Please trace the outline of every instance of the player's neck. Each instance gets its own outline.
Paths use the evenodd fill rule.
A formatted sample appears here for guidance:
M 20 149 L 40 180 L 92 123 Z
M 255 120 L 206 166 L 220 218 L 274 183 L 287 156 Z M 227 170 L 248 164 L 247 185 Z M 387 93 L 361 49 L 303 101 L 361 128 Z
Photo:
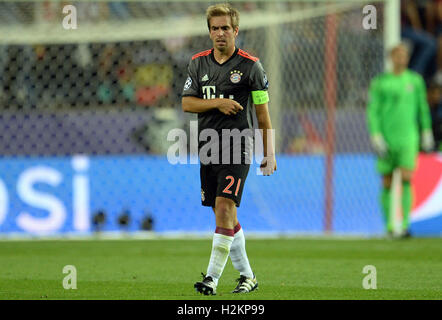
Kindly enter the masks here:
M 401 75 L 406 69 L 406 67 L 399 66 L 397 67 L 393 67 L 393 74 L 397 75 Z
M 215 48 L 214 51 L 214 57 L 216 61 L 220 64 L 222 64 L 228 60 L 229 60 L 231 56 L 232 56 L 236 49 L 236 48 L 234 45 L 233 47 L 223 52 L 220 51 Z

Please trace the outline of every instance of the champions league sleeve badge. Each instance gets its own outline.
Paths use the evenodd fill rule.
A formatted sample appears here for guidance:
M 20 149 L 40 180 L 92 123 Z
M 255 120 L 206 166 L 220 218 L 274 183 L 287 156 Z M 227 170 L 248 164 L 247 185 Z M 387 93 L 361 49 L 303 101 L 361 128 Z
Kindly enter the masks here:
M 269 85 L 268 80 L 266 75 L 265 74 L 263 78 L 264 86 L 266 89 L 267 89 Z
M 192 82 L 192 80 L 190 76 L 188 76 L 184 85 L 184 90 L 188 90 L 191 86 Z

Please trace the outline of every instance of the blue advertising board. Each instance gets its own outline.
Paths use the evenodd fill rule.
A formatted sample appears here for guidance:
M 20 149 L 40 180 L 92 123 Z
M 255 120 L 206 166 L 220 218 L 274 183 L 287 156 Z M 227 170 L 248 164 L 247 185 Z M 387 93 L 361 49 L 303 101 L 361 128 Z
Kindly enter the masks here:
M 0 159 L 0 235 L 7 236 L 11 234 L 38 235 L 88 234 L 94 231 L 93 216 L 100 210 L 107 215 L 101 231 L 119 231 L 118 218 L 123 211 L 128 212 L 130 219 L 126 231 L 139 231 L 146 216 L 153 217 L 153 230 L 158 233 L 171 232 L 212 232 L 215 228 L 212 209 L 201 206 L 201 196 L 198 164 L 170 164 L 165 156 L 78 156 L 70 157 L 13 157 Z M 325 160 L 323 156 L 291 156 L 279 155 L 277 173 L 267 178 L 256 174 L 257 164 L 252 164 L 246 183 L 238 216 L 241 225 L 249 232 L 321 234 L 324 230 L 324 190 Z M 336 234 L 351 234 L 378 235 L 383 233 L 382 216 L 378 202 L 380 179 L 376 172 L 373 155 L 361 154 L 337 155 L 334 162 L 333 207 L 332 231 Z M 438 223 L 432 227 L 428 225 L 415 230 L 424 234 L 440 234 L 442 226 Z

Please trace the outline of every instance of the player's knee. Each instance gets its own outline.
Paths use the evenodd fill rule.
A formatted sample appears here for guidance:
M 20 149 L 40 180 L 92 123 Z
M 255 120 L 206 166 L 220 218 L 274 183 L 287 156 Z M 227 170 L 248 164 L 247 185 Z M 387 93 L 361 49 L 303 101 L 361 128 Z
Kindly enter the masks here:
M 390 188 L 392 183 L 392 176 L 390 175 L 385 175 L 384 177 L 383 175 L 382 183 L 384 188 Z
M 231 218 L 232 216 L 232 211 L 229 205 L 222 204 L 218 206 L 217 205 L 215 213 L 217 217 L 227 220 Z
M 413 171 L 408 169 L 401 169 L 401 176 L 402 182 L 408 183 L 411 182 L 413 175 Z
M 402 182 L 405 183 L 410 183 L 412 179 L 412 176 L 410 175 L 406 175 L 408 176 L 402 176 Z
M 235 205 L 233 201 L 229 199 L 221 199 L 216 202 L 215 213 L 218 218 L 227 221 L 234 219 L 234 207 Z

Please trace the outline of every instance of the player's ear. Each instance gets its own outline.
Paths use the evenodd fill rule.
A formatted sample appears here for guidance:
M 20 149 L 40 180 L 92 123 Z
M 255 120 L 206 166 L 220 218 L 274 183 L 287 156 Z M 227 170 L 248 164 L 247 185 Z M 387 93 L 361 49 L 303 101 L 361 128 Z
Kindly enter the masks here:
M 239 30 L 239 26 L 238 26 L 234 28 L 234 32 L 235 38 L 238 34 Z

